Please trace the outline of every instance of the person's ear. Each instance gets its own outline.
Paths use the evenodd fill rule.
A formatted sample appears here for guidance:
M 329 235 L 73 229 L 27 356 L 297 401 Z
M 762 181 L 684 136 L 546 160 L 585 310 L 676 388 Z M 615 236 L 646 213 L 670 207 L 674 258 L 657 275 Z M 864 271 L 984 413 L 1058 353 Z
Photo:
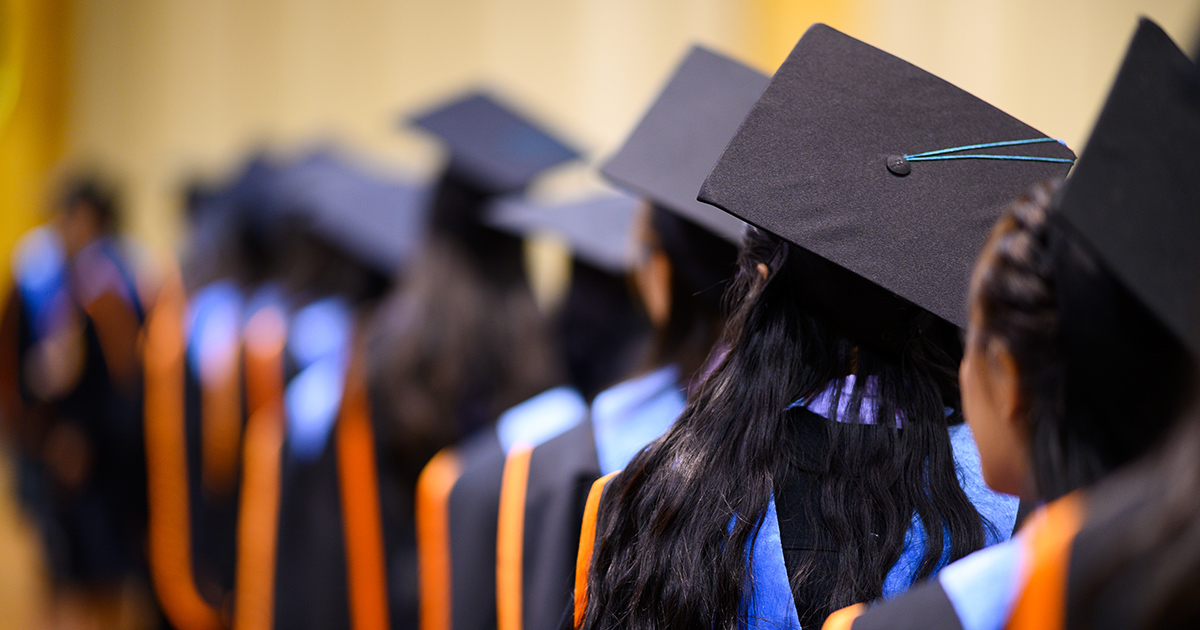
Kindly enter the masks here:
M 1020 375 L 1016 360 L 1005 342 L 996 336 L 987 341 L 986 357 L 988 362 L 989 382 L 998 417 L 1006 423 L 1019 436 L 1025 435 L 1025 418 L 1022 392 L 1020 385 Z
M 671 311 L 671 287 L 672 271 L 670 262 L 665 253 L 658 249 L 653 249 L 635 272 L 635 282 L 643 304 L 650 320 L 654 326 L 661 329 L 667 325 Z

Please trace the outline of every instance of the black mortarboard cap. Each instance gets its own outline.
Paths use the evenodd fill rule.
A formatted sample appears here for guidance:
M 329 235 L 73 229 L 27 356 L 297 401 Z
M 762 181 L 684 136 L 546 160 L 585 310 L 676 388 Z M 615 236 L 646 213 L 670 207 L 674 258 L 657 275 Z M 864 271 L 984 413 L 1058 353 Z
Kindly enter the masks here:
M 1059 217 L 1090 245 L 1107 269 L 1200 357 L 1200 71 L 1156 24 L 1142 19 L 1093 132 L 1056 205 Z
M 970 275 L 988 233 L 1005 206 L 1036 181 L 1065 175 L 1074 156 L 1069 149 L 985 102 L 907 62 L 819 23 L 805 33 L 757 102 L 704 183 L 699 197 L 828 261 L 949 322 L 963 328 Z M 971 156 L 1015 156 L 1062 161 L 1049 162 Z M 846 310 L 859 298 L 845 290 Z
M 768 84 L 768 77 L 753 69 L 699 46 L 691 49 L 656 100 L 616 154 L 603 165 L 601 172 L 615 183 L 740 245 L 744 223 L 696 200 L 700 186 L 741 122 Z
M 411 123 L 437 136 L 445 145 L 449 153 L 449 167 L 457 175 L 485 192 L 499 194 L 518 191 L 524 188 L 546 169 L 577 158 L 579 154 L 560 139 L 513 108 L 482 92 L 473 92 L 410 119 Z
M 354 259 L 386 275 L 391 275 L 416 251 L 425 231 L 428 187 L 379 174 L 331 150 L 325 149 L 313 152 L 285 168 L 277 178 L 275 200 L 286 213 L 300 217 L 313 235 Z
M 539 204 L 522 197 L 513 197 L 499 200 L 489 212 L 486 222 L 500 229 L 519 235 L 541 232 L 553 233 L 567 243 L 576 259 L 614 275 L 628 271 L 632 262 L 633 227 L 640 202 L 635 198 L 618 194 L 606 194 L 586 199 L 554 204 Z

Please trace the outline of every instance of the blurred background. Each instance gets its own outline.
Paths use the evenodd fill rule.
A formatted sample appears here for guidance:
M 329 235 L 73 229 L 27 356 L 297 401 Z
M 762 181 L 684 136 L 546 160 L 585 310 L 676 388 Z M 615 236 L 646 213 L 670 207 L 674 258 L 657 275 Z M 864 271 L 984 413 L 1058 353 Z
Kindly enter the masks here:
M 775 69 L 810 23 L 820 21 L 908 60 L 977 95 L 1080 152 L 1139 14 L 1154 18 L 1183 46 L 1196 51 L 1200 4 L 1181 0 L 441 0 L 0 0 L 0 252 L 7 261 L 19 236 L 44 220 L 58 176 L 68 167 L 98 164 L 114 175 L 124 192 L 123 231 L 158 255 L 173 254 L 185 239 L 181 187 L 188 178 L 221 178 L 257 148 L 285 153 L 332 141 L 393 170 L 418 178 L 430 176 L 444 159 L 433 142 L 401 124 L 405 117 L 480 82 L 535 115 L 584 151 L 588 160 L 539 182 L 536 195 L 567 196 L 601 186 L 591 166 L 611 152 L 638 119 L 690 42 L 701 42 L 769 73 Z M 45 572 L 37 538 L 11 497 L 11 469 L 6 458 L 0 468 L 0 628 L 40 628 Z M 0 273 L 0 287 L 7 291 L 12 278 Z

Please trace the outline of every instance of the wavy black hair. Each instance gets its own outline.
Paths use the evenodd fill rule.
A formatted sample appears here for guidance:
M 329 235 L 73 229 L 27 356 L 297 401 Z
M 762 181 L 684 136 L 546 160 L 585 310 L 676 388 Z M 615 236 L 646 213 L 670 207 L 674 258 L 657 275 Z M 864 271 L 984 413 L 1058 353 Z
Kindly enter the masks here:
M 746 550 L 766 512 L 776 481 L 784 479 L 796 448 L 791 424 L 800 416 L 788 406 L 856 375 L 847 414 L 855 418 L 867 413 L 863 396 L 874 396 L 876 432 L 837 422 L 829 422 L 828 472 L 822 480 L 821 515 L 839 549 L 836 576 L 820 576 L 829 586 L 821 602 L 796 602 L 800 610 L 816 610 L 817 618 L 845 605 L 880 597 L 886 574 L 900 556 L 914 513 L 929 533 L 916 579 L 930 576 L 940 564 L 946 547 L 953 560 L 983 546 L 985 524 L 959 485 L 946 424 L 961 421 L 960 413 L 946 414 L 946 407 L 958 407 L 955 348 L 933 332 L 945 329 L 930 313 L 906 304 L 890 311 L 888 338 L 859 337 L 831 324 L 826 292 L 808 290 L 821 283 L 850 290 L 846 283 L 866 282 L 765 231 L 749 229 L 742 249 L 737 273 L 727 297 L 733 310 L 721 342 L 728 352 L 697 389 L 671 431 L 645 449 L 606 487 L 597 523 L 597 542 L 588 579 L 584 629 L 739 628 L 744 621 L 743 590 L 746 583 Z M 813 577 L 811 567 L 790 567 L 793 592 Z
M 1046 182 L 1035 186 L 1012 204 L 998 223 L 983 250 L 972 285 L 973 320 L 967 343 L 982 344 L 997 338 L 1006 345 L 1018 368 L 1021 411 L 1030 445 L 1035 489 L 1041 499 L 1052 500 L 1093 482 L 1152 448 L 1178 416 L 1190 385 L 1194 366 L 1183 345 L 1109 270 L 1067 223 L 1051 213 L 1058 182 Z

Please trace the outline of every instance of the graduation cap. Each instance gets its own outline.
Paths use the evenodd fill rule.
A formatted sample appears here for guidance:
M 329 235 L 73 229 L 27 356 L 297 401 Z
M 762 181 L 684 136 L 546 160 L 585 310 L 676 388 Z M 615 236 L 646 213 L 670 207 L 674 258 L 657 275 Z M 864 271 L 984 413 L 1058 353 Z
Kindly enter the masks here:
M 696 195 L 702 182 L 744 118 L 768 84 L 768 77 L 753 69 L 702 47 L 695 46 L 688 53 L 656 100 L 616 154 L 603 165 L 601 172 L 618 185 L 686 218 L 737 244 L 741 242 L 744 223 L 697 200 Z
M 535 232 L 551 232 L 563 239 L 569 246 L 576 258 L 601 270 L 620 275 L 628 271 L 633 260 L 632 249 L 633 227 L 640 201 L 632 197 L 619 194 L 607 194 L 560 204 L 538 204 L 521 197 L 512 197 L 499 200 L 489 212 L 485 222 L 506 231 L 520 235 Z
M 1069 149 L 1009 115 L 928 72 L 822 24 L 815 24 L 805 33 L 771 81 L 705 181 L 699 198 L 789 241 L 864 281 L 855 283 L 864 290 L 828 291 L 821 299 L 841 303 L 841 313 L 861 312 L 876 304 L 867 294 L 873 286 L 963 328 L 970 275 L 989 231 L 1007 204 L 1037 181 L 1065 175 L 1074 156 Z
M 1057 200 L 1055 219 L 1084 240 L 1111 273 L 1196 355 L 1200 356 L 1200 136 L 1200 71 L 1157 24 L 1142 18 L 1085 150 Z
M 425 229 L 427 187 L 379 175 L 326 148 L 313 152 L 282 170 L 274 183 L 275 192 L 274 201 L 282 211 L 301 218 L 311 233 L 356 260 L 388 276 L 394 273 L 419 246 Z
M 410 119 L 412 124 L 438 137 L 447 147 L 450 157 L 449 170 L 476 187 L 491 194 L 501 194 L 522 190 L 542 172 L 559 164 L 578 158 L 579 154 L 560 139 L 511 107 L 484 92 L 472 92 Z

